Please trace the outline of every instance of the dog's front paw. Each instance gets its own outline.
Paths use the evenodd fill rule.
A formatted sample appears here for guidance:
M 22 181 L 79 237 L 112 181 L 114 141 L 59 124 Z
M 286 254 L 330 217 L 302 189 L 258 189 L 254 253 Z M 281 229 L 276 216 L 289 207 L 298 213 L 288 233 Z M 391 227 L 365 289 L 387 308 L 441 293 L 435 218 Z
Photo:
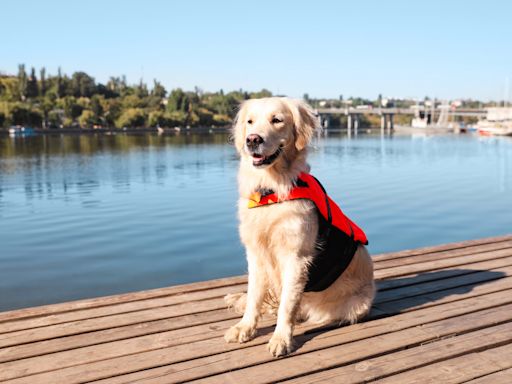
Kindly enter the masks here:
M 271 354 L 275 357 L 282 356 L 291 353 L 294 348 L 293 338 L 274 333 L 267 346 L 267 348 Z
M 255 337 L 256 331 L 256 327 L 245 324 L 240 322 L 234 326 L 230 327 L 226 333 L 225 332 L 224 339 L 229 343 L 238 342 L 243 343 L 249 341 Z

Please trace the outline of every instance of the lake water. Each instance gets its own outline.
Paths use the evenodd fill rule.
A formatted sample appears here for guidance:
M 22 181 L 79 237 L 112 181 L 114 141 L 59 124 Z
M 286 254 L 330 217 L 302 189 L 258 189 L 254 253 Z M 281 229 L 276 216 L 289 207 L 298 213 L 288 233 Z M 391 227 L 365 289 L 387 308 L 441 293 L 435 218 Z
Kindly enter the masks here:
M 4 310 L 165 286 L 245 273 L 244 251 L 238 239 L 236 211 L 236 173 L 238 158 L 226 135 L 190 135 L 168 136 L 118 134 L 120 135 L 40 136 L 15 139 L 0 135 L 0 310 Z M 468 136 L 402 137 L 361 136 L 350 139 L 344 136 L 334 135 L 316 140 L 310 156 L 311 169 L 344 211 L 367 232 L 372 254 L 508 233 L 512 233 L 512 140 L 505 138 L 484 138 Z

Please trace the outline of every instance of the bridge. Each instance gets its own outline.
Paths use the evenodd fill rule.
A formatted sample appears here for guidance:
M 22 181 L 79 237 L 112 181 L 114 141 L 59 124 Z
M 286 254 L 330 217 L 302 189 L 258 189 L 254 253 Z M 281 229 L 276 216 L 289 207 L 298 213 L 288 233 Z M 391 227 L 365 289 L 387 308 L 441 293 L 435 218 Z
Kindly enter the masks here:
M 329 119 L 331 115 L 347 115 L 347 128 L 349 135 L 353 129 L 356 134 L 360 124 L 360 119 L 362 115 L 379 115 L 381 118 L 381 129 L 391 131 L 394 125 L 394 115 L 415 115 L 421 112 L 430 113 L 433 119 L 443 113 L 453 117 L 476 117 L 481 118 L 485 117 L 487 113 L 485 109 L 466 108 L 461 108 L 451 109 L 446 106 L 441 106 L 436 108 L 421 106 L 416 106 L 408 108 L 398 108 L 394 107 L 380 108 L 359 108 L 355 107 L 337 108 L 317 108 L 316 110 L 321 120 L 323 126 Z

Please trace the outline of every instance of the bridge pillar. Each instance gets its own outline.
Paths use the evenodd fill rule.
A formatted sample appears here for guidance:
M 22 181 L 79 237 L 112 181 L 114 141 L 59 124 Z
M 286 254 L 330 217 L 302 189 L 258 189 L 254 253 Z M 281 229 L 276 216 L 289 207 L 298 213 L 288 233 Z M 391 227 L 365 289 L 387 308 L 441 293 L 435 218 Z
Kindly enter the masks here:
M 354 135 L 356 136 L 358 135 L 358 131 L 360 123 L 360 116 L 358 115 L 354 115 Z
M 394 116 L 393 114 L 389 114 L 388 118 L 388 122 L 387 127 L 388 133 L 392 133 L 391 132 L 394 128 Z
M 331 118 L 330 116 L 326 116 L 324 126 L 326 129 L 330 127 L 331 123 Z
M 383 133 L 386 127 L 387 123 L 387 121 L 386 114 L 381 114 L 381 132 Z
M 351 136 L 353 123 L 353 118 L 352 114 L 347 114 L 347 130 L 348 136 Z

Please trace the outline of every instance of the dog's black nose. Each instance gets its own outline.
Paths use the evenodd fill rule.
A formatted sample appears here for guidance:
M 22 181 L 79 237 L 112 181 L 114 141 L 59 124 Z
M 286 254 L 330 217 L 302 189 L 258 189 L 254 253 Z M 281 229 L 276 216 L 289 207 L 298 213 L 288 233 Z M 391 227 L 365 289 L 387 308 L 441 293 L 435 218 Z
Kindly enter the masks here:
M 246 144 L 248 148 L 254 149 L 264 142 L 263 138 L 260 136 L 256 134 L 251 134 L 247 136 L 246 140 Z

